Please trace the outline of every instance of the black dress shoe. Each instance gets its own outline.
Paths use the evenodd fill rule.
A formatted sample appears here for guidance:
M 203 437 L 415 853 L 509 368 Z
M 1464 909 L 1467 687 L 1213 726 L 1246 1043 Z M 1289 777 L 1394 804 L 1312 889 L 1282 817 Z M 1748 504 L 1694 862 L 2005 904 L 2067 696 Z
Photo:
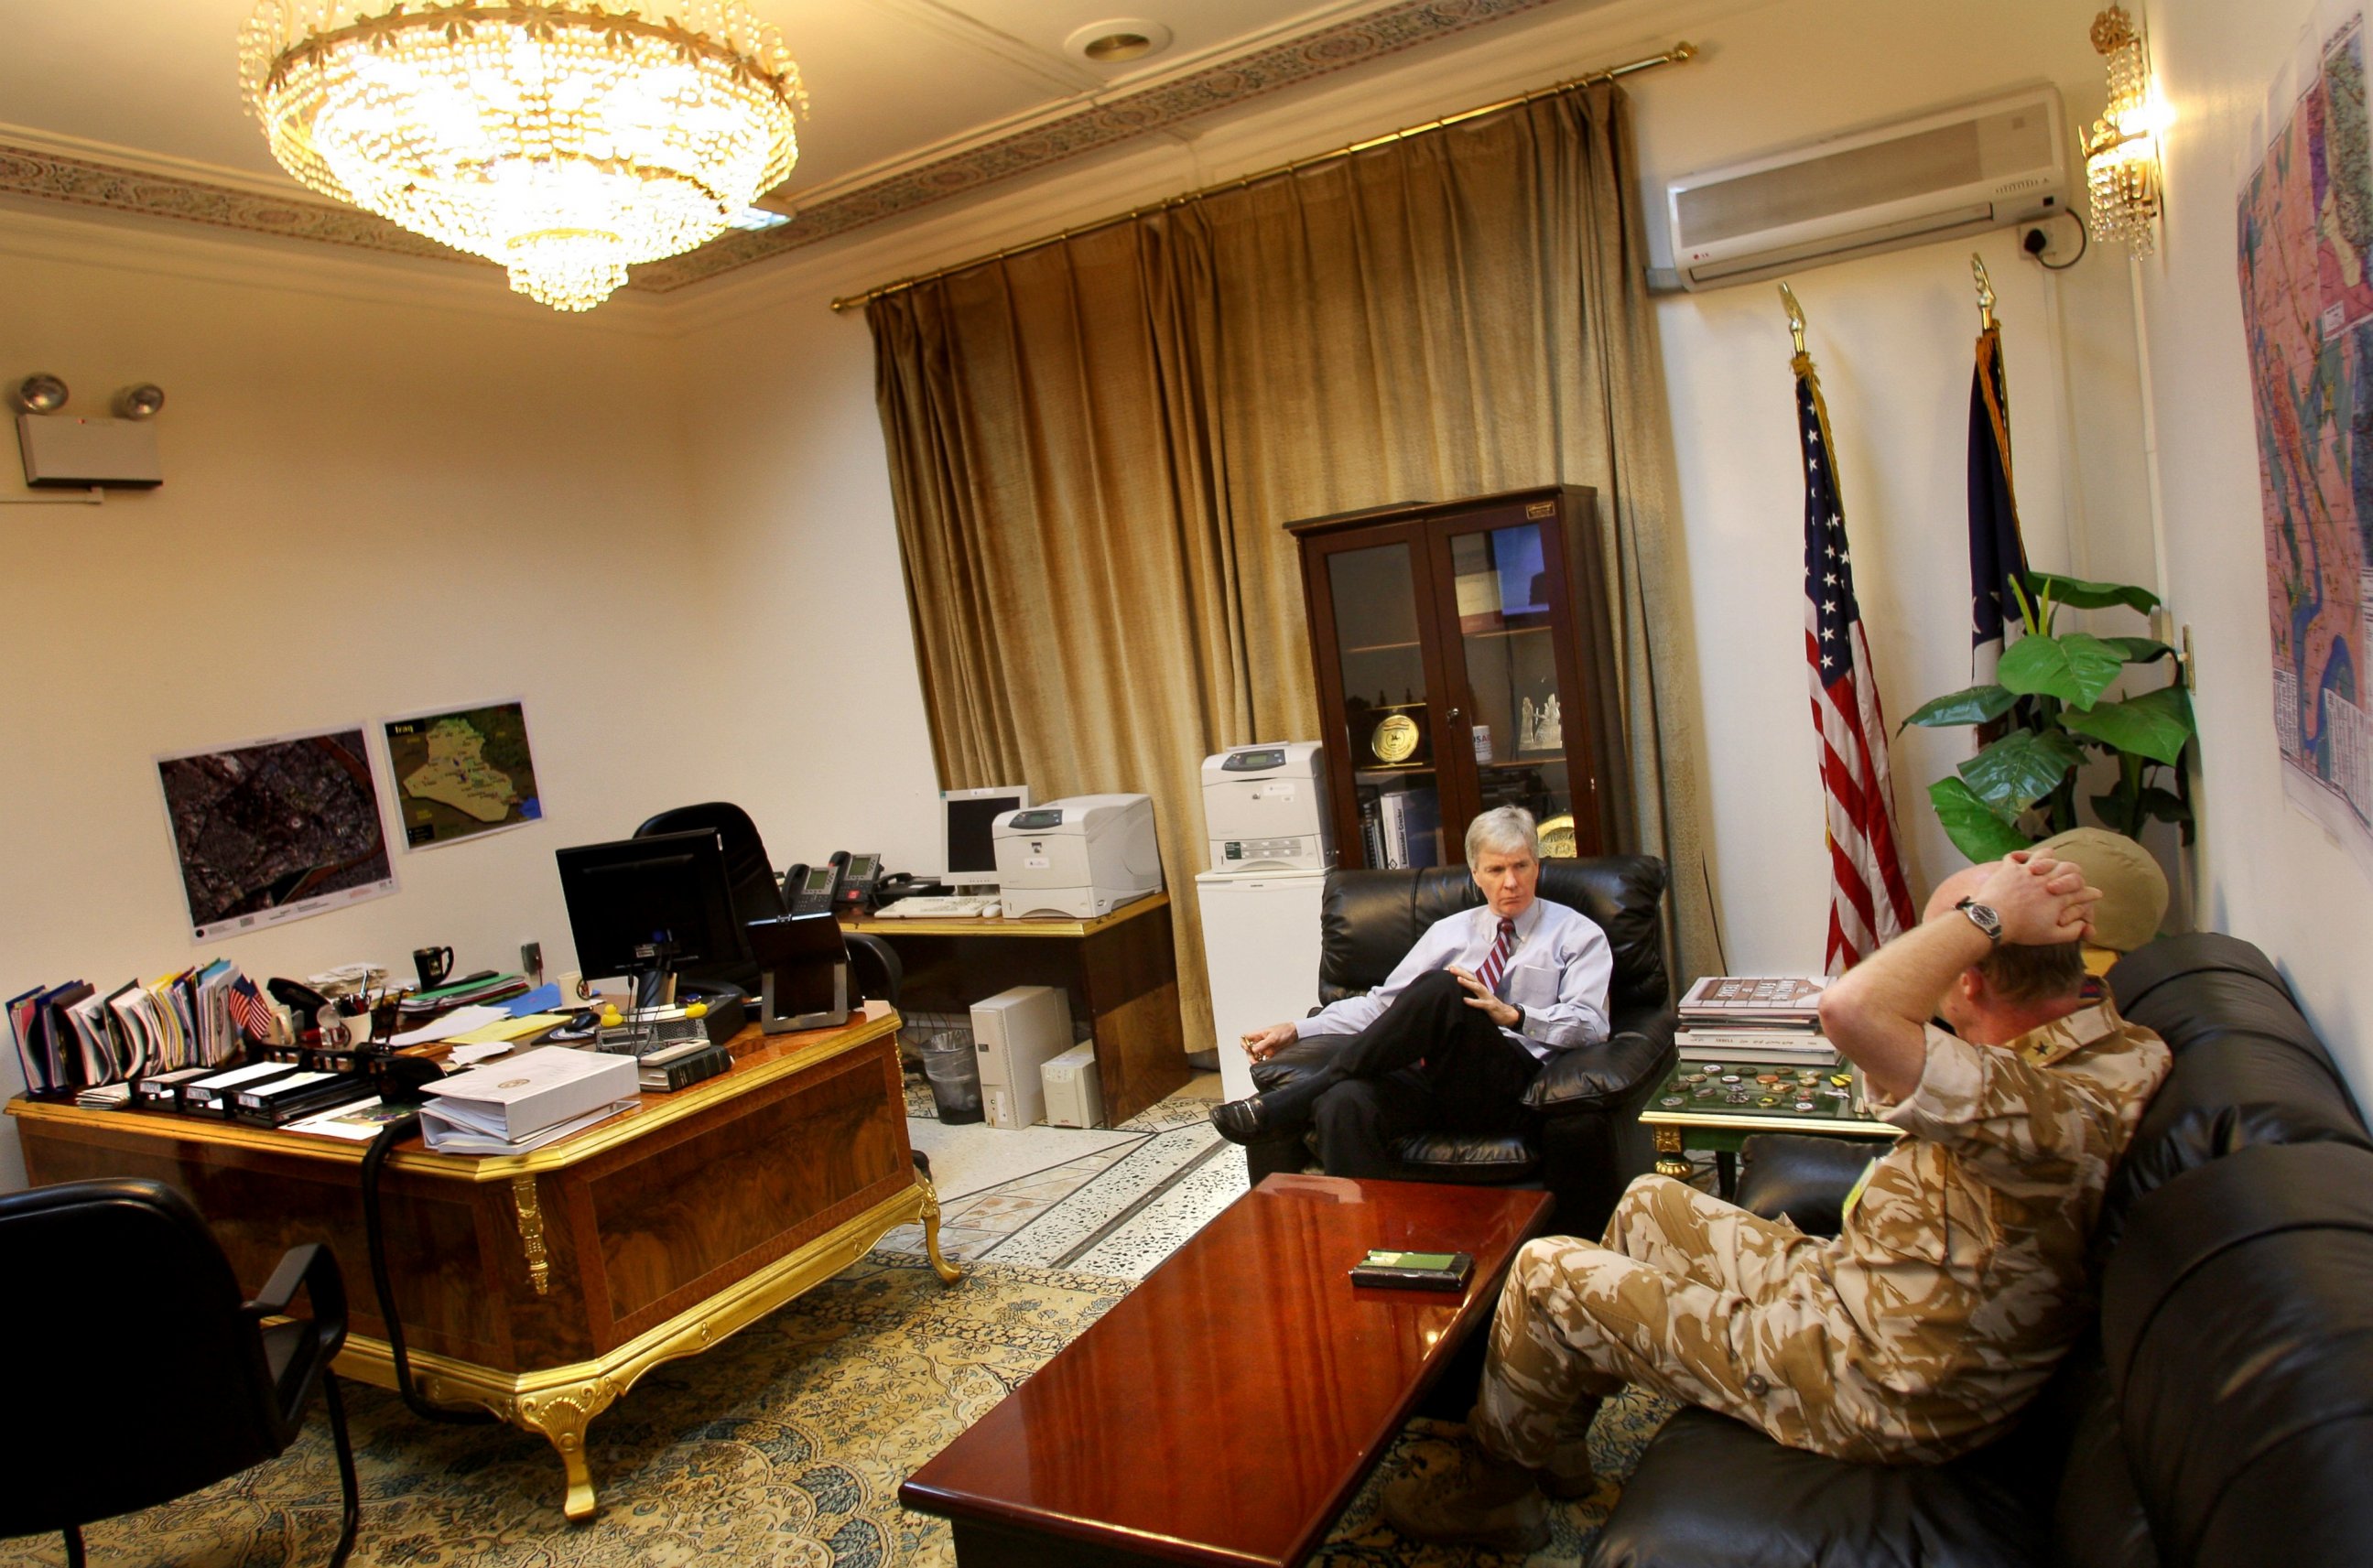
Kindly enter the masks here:
M 1272 1137 L 1273 1129 L 1264 1104 L 1266 1094 L 1256 1094 L 1245 1098 L 1215 1106 L 1210 1113 L 1210 1120 L 1223 1138 L 1237 1144 L 1248 1144 Z

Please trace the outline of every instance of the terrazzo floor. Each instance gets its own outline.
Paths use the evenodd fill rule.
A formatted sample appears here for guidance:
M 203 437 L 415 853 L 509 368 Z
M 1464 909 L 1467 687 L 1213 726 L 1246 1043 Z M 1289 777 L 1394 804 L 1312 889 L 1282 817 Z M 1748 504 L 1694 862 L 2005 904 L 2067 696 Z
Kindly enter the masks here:
M 993 1166 L 1027 1172 L 967 1192 L 960 1164 L 933 1167 L 941 1200 L 941 1250 L 952 1260 L 1021 1263 L 1139 1281 L 1249 1186 L 1243 1150 L 1220 1139 L 1207 1117 L 1222 1094 L 1218 1074 L 1208 1073 L 1116 1128 L 1109 1146 L 1078 1154 L 1078 1132 L 1042 1127 L 996 1134 L 1012 1144 L 999 1147 Z M 928 1090 L 909 1082 L 907 1109 L 920 1142 L 940 1131 Z M 920 1253 L 923 1243 L 919 1225 L 893 1230 L 879 1245 L 882 1248 Z M 1036 1165 L 1026 1154 L 1033 1147 L 1044 1148 L 1046 1163 Z

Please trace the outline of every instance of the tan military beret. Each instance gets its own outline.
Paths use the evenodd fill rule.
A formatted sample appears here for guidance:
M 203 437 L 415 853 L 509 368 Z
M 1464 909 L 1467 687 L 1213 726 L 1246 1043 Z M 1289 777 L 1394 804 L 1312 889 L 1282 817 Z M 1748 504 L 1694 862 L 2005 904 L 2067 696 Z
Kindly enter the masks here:
M 2102 895 L 2093 914 L 2093 945 L 2122 953 L 2132 951 L 2155 938 L 2169 900 L 2168 883 L 2160 867 L 2149 852 L 2130 837 L 2096 827 L 2079 827 L 2050 837 L 2036 846 L 2035 852 L 2078 865 L 2089 884 L 2101 889 Z

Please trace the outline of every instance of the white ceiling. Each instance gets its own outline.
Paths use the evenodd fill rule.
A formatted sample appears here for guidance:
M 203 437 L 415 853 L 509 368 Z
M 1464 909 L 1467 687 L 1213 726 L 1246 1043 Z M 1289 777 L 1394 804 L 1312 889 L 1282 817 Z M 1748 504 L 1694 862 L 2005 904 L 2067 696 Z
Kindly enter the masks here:
M 822 187 L 839 187 L 1015 121 L 1088 102 L 1102 89 L 1138 85 L 1380 8 L 1378 0 L 744 0 L 752 11 L 778 27 L 802 71 L 812 110 L 800 128 L 801 160 L 777 199 L 789 204 Z M 0 0 L 0 136 L 12 129 L 115 149 L 130 162 L 217 171 L 233 183 L 295 187 L 275 164 L 239 98 L 235 39 L 252 0 Z M 1175 32 L 1166 51 L 1119 66 L 1097 66 L 1063 52 L 1063 39 L 1085 24 L 1116 17 L 1151 18 Z

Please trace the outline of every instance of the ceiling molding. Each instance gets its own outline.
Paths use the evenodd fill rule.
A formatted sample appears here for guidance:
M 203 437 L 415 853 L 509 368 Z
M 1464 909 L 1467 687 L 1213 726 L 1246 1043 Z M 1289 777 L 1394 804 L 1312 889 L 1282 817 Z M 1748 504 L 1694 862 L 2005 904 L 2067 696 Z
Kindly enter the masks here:
M 1395 0 L 1389 5 L 1298 35 L 1259 42 L 1244 53 L 1136 88 L 1117 90 L 1017 129 L 1001 129 L 959 147 L 882 172 L 856 186 L 802 203 L 790 224 L 765 231 L 731 230 L 693 252 L 631 269 L 630 289 L 663 294 L 1017 178 L 1425 44 L 1558 2 L 1554 0 Z M 407 257 L 491 266 L 352 206 L 305 197 L 276 195 L 236 182 L 228 171 L 213 179 L 141 168 L 22 137 L 0 140 L 0 193 Z

